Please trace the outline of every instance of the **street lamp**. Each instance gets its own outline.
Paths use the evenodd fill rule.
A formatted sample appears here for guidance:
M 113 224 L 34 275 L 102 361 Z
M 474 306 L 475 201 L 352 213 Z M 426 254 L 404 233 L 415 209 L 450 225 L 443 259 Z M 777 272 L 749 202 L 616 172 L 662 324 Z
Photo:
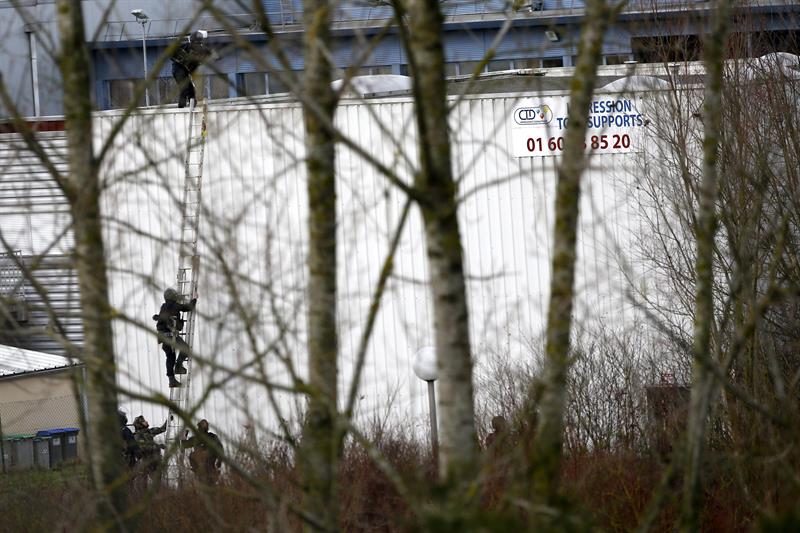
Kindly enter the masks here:
M 147 63 L 146 40 L 145 24 L 150 20 L 146 13 L 141 9 L 134 9 L 130 12 L 135 18 L 137 22 L 142 25 L 142 37 L 143 59 L 143 64 L 145 88 L 145 94 L 146 106 L 150 106 L 149 97 L 149 91 L 147 81 Z
M 431 431 L 431 444 L 434 461 L 438 455 L 438 431 L 436 407 L 435 390 L 434 383 L 438 377 L 437 372 L 437 361 L 435 349 L 430 346 L 425 346 L 418 350 L 413 365 L 413 369 L 417 377 L 427 382 L 430 415 Z

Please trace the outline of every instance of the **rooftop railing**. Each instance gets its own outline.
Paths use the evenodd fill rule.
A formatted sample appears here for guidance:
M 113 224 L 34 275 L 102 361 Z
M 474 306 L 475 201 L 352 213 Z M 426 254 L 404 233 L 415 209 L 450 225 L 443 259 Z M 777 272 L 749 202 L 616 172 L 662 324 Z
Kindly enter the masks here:
M 502 20 L 510 16 L 521 19 L 542 17 L 583 15 L 584 11 L 584 0 L 523 0 L 512 10 L 512 0 L 443 0 L 441 6 L 446 22 Z M 358 5 L 348 5 L 337 8 L 333 17 L 334 25 L 356 25 L 362 27 L 381 24 L 394 16 L 393 8 L 381 0 L 367 1 Z M 199 17 L 191 26 L 192 30 L 205 30 L 212 34 L 224 35 L 231 27 L 243 33 L 260 32 L 258 16 L 251 13 L 226 15 L 224 23 L 211 16 Z M 625 13 L 660 13 L 707 8 L 710 0 L 629 0 Z M 189 17 L 167 19 L 150 19 L 145 24 L 146 37 L 152 39 L 171 39 L 179 36 L 193 19 Z M 267 17 L 276 31 L 296 31 L 301 28 L 303 11 L 295 8 L 287 1 L 280 1 L 278 10 L 267 12 Z M 142 39 L 142 29 L 140 23 L 132 19 L 107 22 L 100 40 L 105 42 L 135 40 Z M 794 2 L 787 0 L 742 0 L 736 4 L 742 7 L 794 6 Z

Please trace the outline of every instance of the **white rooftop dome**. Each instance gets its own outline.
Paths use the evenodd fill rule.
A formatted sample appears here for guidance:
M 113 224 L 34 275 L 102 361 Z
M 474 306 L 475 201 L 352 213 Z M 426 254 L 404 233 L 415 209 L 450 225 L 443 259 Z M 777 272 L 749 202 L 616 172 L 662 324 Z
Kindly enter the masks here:
M 598 90 L 612 92 L 631 92 L 668 89 L 670 85 L 667 81 L 653 76 L 633 75 L 618 79 L 603 86 Z
M 396 75 L 365 75 L 363 76 L 356 76 L 350 79 L 349 84 L 348 92 L 359 96 L 363 96 L 369 94 L 382 93 L 398 91 L 406 91 L 411 89 L 411 78 L 406 76 Z M 335 90 L 339 90 L 343 84 L 343 80 L 339 79 L 332 82 L 332 86 Z

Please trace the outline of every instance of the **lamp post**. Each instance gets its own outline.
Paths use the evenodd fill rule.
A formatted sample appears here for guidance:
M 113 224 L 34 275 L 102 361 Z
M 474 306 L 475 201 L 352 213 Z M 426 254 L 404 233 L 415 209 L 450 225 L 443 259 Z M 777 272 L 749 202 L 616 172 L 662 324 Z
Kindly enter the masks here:
M 149 97 L 149 92 L 147 80 L 147 63 L 146 40 L 145 24 L 150 20 L 146 13 L 141 9 L 134 9 L 130 12 L 142 26 L 142 38 L 143 60 L 143 64 L 145 88 L 145 100 L 146 106 L 150 106 Z
M 413 365 L 413 369 L 417 377 L 427 382 L 431 430 L 431 445 L 434 461 L 438 456 L 438 429 L 436 408 L 435 389 L 434 383 L 438 377 L 437 372 L 437 362 L 435 349 L 430 346 L 425 346 L 418 350 Z

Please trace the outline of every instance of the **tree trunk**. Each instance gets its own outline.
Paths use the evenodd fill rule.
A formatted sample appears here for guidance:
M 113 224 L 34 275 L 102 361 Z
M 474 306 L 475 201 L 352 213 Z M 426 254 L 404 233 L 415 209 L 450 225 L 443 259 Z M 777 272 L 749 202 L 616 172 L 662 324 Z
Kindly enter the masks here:
M 570 90 L 570 103 L 564 151 L 558 167 L 558 179 L 555 202 L 555 217 L 553 261 L 547 324 L 546 353 L 538 409 L 538 424 L 532 450 L 532 492 L 535 503 L 551 506 L 556 500 L 561 459 L 565 408 L 567 397 L 567 385 L 573 300 L 577 226 L 579 214 L 580 182 L 586 159 L 584 146 L 589 110 L 595 85 L 597 66 L 600 60 L 603 36 L 610 19 L 610 14 L 604 0 L 587 1 L 586 15 L 582 24 L 577 64 Z
M 406 4 L 409 17 L 410 38 L 407 46 L 412 73 L 421 167 L 415 179 L 426 235 L 434 310 L 435 343 L 438 362 L 440 421 L 439 472 L 448 481 L 467 480 L 474 471 L 478 453 L 476 432 L 474 424 L 472 371 L 468 311 L 463 267 L 462 248 L 457 212 L 456 187 L 452 175 L 442 36 L 443 17 L 437 0 L 409 0 Z
M 120 482 L 123 470 L 121 433 L 117 415 L 116 372 L 111 325 L 111 311 L 108 299 L 107 280 L 100 208 L 99 204 L 100 188 L 97 162 L 94 157 L 93 148 L 91 106 L 90 63 L 83 31 L 84 26 L 80 0 L 58 0 L 57 13 L 61 43 L 60 68 L 63 80 L 65 118 L 68 147 L 69 177 L 64 188 L 70 204 L 75 238 L 75 263 L 79 284 L 84 334 L 83 359 L 87 372 L 87 389 L 89 400 L 88 426 L 89 460 L 92 481 L 99 494 L 98 519 L 107 527 L 114 522 L 120 525 L 126 502 L 126 485 Z
M 331 4 L 323 0 L 304 0 L 305 31 L 305 80 L 304 119 L 306 134 L 306 163 L 308 178 L 309 221 L 308 344 L 310 395 L 301 451 L 299 458 L 304 490 L 304 510 L 314 527 L 329 530 L 337 529 L 338 490 L 336 480 L 340 438 L 337 428 L 337 365 L 338 343 L 337 331 L 336 202 L 334 155 L 334 137 L 324 124 L 333 123 L 336 101 L 331 85 L 331 66 L 327 58 L 331 48 L 330 28 Z
M 711 343 L 711 330 L 714 319 L 713 290 L 713 266 L 714 244 L 717 221 L 715 206 L 718 187 L 717 170 L 718 148 L 722 124 L 722 101 L 723 61 L 731 7 L 727 0 L 720 0 L 714 12 L 712 31 L 704 41 L 706 80 L 704 106 L 704 129 L 702 178 L 700 186 L 696 232 L 697 254 L 695 266 L 696 276 L 693 359 L 693 377 L 688 419 L 686 469 L 681 520 L 681 529 L 688 531 L 697 531 L 701 491 L 700 478 L 701 458 L 705 442 L 706 421 L 713 393 L 714 379 L 707 367 L 710 363 Z

